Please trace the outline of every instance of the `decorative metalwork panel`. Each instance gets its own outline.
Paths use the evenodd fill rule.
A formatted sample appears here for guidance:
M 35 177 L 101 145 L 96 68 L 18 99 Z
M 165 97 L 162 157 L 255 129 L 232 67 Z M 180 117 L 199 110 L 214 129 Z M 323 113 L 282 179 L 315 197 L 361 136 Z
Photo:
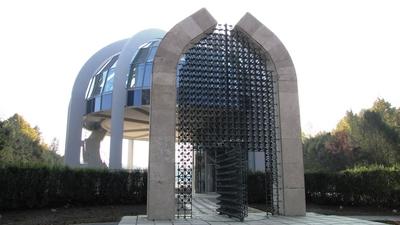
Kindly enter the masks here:
M 183 56 L 178 66 L 177 79 L 178 90 L 177 99 L 177 140 L 178 144 L 177 173 L 177 216 L 186 218 L 191 216 L 193 163 L 193 151 L 209 152 L 216 156 L 216 185 L 217 191 L 220 195 L 218 212 L 243 220 L 247 215 L 247 185 L 248 151 L 260 151 L 265 152 L 265 158 L 267 193 L 267 210 L 275 215 L 278 211 L 278 180 L 276 158 L 275 92 L 272 71 L 267 70 L 267 59 L 264 54 L 259 48 L 250 43 L 246 35 L 228 25 L 218 25 L 213 31 L 187 51 Z
M 189 141 L 184 143 L 178 143 L 178 155 L 177 168 L 178 172 L 177 177 L 177 182 L 178 196 L 177 194 L 178 208 L 177 212 L 179 217 L 185 217 L 183 218 L 191 217 L 192 213 L 192 187 L 193 165 L 193 158 L 192 147 Z
M 239 141 L 231 141 L 217 150 L 217 190 L 219 197 L 217 198 L 219 207 L 217 210 L 220 214 L 224 214 L 231 217 L 235 217 L 243 221 L 248 214 L 247 199 L 247 183 L 248 151 L 243 147 L 244 142 L 241 140 Z

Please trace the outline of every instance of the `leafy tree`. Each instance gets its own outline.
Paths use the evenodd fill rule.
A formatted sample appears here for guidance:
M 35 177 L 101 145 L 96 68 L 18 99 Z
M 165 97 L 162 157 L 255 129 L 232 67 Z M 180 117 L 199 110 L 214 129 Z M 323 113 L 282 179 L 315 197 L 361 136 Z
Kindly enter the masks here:
M 374 103 L 372 107 L 371 106 L 371 111 L 378 113 L 382 118 L 385 123 L 391 127 L 398 127 L 400 124 L 400 114 L 399 110 L 394 107 L 392 107 L 390 103 L 384 100 L 385 99 L 378 98 Z
M 324 133 L 320 133 L 313 137 L 306 137 L 304 140 L 304 148 L 303 146 L 304 154 L 304 161 L 305 171 L 308 172 L 323 171 L 327 171 L 329 170 L 325 162 L 328 157 L 327 152 L 325 148 L 325 144 L 330 138 L 331 140 L 331 135 L 332 134 L 323 132 Z
M 59 147 L 59 140 L 57 138 L 53 138 L 51 143 L 49 147 L 49 150 L 55 153 L 58 153 Z
M 60 164 L 62 161 L 61 157 L 53 151 L 50 151 L 49 147 L 42 141 L 40 132 L 38 127 L 33 127 L 21 116 L 16 114 L 4 121 L 0 121 L 0 164 L 46 164 L 51 165 Z
M 305 172 L 327 171 L 325 172 L 333 171 L 337 171 L 345 169 L 352 166 L 354 162 L 353 163 L 354 154 L 358 151 L 351 143 L 350 137 L 348 132 L 342 131 L 337 132 L 327 133 L 320 133 L 313 137 L 308 138 L 304 140 L 304 156 Z
M 306 170 L 315 171 L 336 171 L 341 170 L 359 165 L 368 165 L 372 164 L 387 165 L 392 165 L 400 161 L 400 109 L 396 109 L 383 99 L 377 99 L 370 109 L 365 109 L 356 114 L 349 110 L 345 116 L 341 119 L 334 130 L 329 133 L 322 133 L 315 136 L 303 139 L 305 166 Z

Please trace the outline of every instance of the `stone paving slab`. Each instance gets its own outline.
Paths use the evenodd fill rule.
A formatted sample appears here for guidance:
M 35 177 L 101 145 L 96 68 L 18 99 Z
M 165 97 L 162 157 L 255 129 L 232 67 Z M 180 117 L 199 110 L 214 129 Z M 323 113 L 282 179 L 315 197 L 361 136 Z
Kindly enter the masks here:
M 236 219 L 221 215 L 216 214 L 217 207 L 216 202 L 216 194 L 196 194 L 193 199 L 192 210 L 192 218 L 188 219 L 181 219 L 158 221 L 148 220 L 146 215 L 136 216 L 127 216 L 123 217 L 119 225 L 176 225 L 237 225 L 241 224 L 246 225 L 323 225 L 360 225 L 362 224 L 367 225 L 384 224 L 367 220 L 387 220 L 387 217 L 373 217 L 359 218 L 351 217 L 322 215 L 314 213 L 309 213 L 305 216 L 301 217 L 271 216 L 267 217 L 265 212 L 255 209 L 249 208 L 249 212 L 248 217 L 245 218 L 244 222 L 240 222 Z
M 74 225 L 117 225 L 120 223 L 116 222 L 106 222 L 104 223 L 87 223 L 73 224 Z
M 347 217 L 359 219 L 363 220 L 376 221 L 400 221 L 400 216 L 347 216 Z
M 129 216 L 123 217 L 119 225 L 171 225 L 177 224 L 198 225 L 236 225 L 240 224 L 249 225 L 362 225 L 373 225 L 384 224 L 381 223 L 341 216 L 333 216 L 321 215 L 313 213 L 307 213 L 307 215 L 303 217 L 267 216 L 263 213 L 250 213 L 248 217 L 242 222 L 240 222 L 235 219 L 224 216 L 214 215 L 204 215 L 200 217 L 189 219 L 183 219 L 156 221 L 149 220 L 144 216 Z

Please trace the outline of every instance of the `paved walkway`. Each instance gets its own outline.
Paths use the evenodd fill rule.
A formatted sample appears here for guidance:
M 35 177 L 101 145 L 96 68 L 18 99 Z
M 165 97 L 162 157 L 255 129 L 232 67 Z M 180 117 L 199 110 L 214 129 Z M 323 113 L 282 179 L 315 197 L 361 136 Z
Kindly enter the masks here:
M 346 216 L 350 218 L 355 218 L 363 220 L 376 221 L 400 221 L 400 216 Z
M 195 225 L 230 225 L 235 224 L 258 225 L 319 225 L 373 225 L 384 224 L 382 223 L 374 222 L 352 218 L 339 216 L 328 216 L 309 213 L 304 217 L 295 217 L 273 216 L 266 218 L 265 213 L 251 213 L 245 220 L 244 222 L 240 222 L 234 219 L 222 216 L 212 216 L 203 218 L 183 219 L 179 219 L 172 221 L 151 221 L 147 220 L 146 216 L 131 216 L 123 217 L 119 225 L 170 225 L 178 224 Z
M 246 217 L 244 222 L 239 222 L 238 220 L 217 214 L 215 210 L 217 206 L 215 202 L 215 195 L 196 195 L 193 199 L 193 219 L 177 219 L 173 221 L 156 221 L 148 220 L 146 215 L 136 216 L 127 216 L 123 217 L 119 225 L 172 225 L 176 224 L 199 225 L 220 225 L 235 224 L 258 225 L 301 225 L 305 224 L 312 225 L 322 224 L 331 225 L 367 225 L 384 224 L 381 223 L 358 219 L 353 217 L 333 216 L 322 215 L 313 213 L 307 213 L 307 215 L 303 217 L 266 216 L 265 212 L 256 209 L 250 208 L 248 217 Z

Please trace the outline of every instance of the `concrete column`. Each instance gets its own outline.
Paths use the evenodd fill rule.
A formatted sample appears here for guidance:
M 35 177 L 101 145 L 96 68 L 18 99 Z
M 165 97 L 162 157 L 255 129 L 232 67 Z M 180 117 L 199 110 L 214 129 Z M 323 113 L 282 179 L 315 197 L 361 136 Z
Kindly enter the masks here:
M 281 205 L 279 213 L 285 215 L 292 216 L 305 215 L 304 173 L 301 140 L 300 117 L 299 109 L 297 83 L 295 68 L 288 52 L 278 37 L 254 17 L 248 13 L 240 19 L 235 28 L 249 35 L 250 40 L 262 48 L 269 59 L 268 63 L 272 66 L 274 80 L 278 82 L 275 88 L 276 94 L 275 98 L 277 106 L 276 110 L 277 120 L 277 137 L 278 173 L 282 177 L 278 185 L 280 190 L 280 199 Z
M 167 33 L 161 42 L 157 51 L 154 61 L 152 80 L 150 118 L 149 162 L 148 175 L 147 213 L 149 219 L 174 219 L 176 210 L 175 193 L 175 127 L 176 123 L 175 119 L 176 111 L 176 72 L 177 64 L 182 54 L 202 37 L 209 30 L 213 29 L 216 24 L 215 20 L 205 9 L 201 9 L 176 25 Z
M 127 168 L 131 170 L 133 169 L 133 165 L 134 149 L 134 140 L 128 140 L 128 155 L 127 164 Z
M 86 114 L 86 105 L 85 94 L 90 80 L 100 65 L 107 59 L 120 51 L 126 40 L 121 40 L 105 47 L 94 54 L 83 66 L 75 80 L 71 95 L 68 111 L 66 138 L 65 149 L 65 164 L 69 166 L 76 167 L 80 165 L 80 158 L 81 140 L 83 121 L 82 117 Z
M 68 109 L 67 129 L 66 134 L 65 153 L 64 157 L 64 161 L 65 165 L 72 167 L 78 167 L 80 164 L 80 156 L 82 144 L 81 138 L 82 134 L 82 117 L 84 113 L 83 109 L 78 105 L 85 103 L 79 99 L 73 100 L 71 95 L 71 98 Z
M 127 75 L 129 72 L 131 60 L 139 47 L 146 42 L 158 38 L 162 38 L 166 32 L 156 29 L 148 29 L 138 33 L 128 40 L 121 51 L 115 70 L 115 75 L 113 83 L 112 104 L 111 120 L 110 161 L 109 167 L 113 169 L 122 169 L 122 151 L 123 129 L 124 116 L 127 99 L 127 91 L 126 87 Z

